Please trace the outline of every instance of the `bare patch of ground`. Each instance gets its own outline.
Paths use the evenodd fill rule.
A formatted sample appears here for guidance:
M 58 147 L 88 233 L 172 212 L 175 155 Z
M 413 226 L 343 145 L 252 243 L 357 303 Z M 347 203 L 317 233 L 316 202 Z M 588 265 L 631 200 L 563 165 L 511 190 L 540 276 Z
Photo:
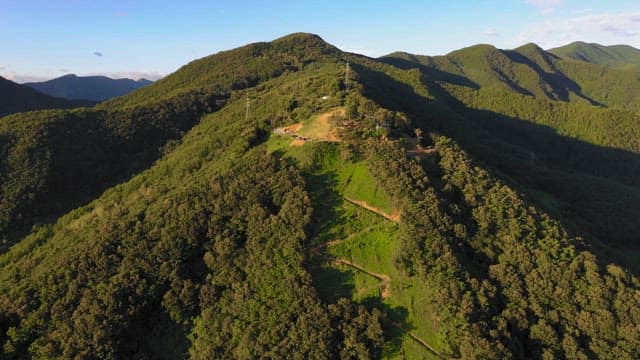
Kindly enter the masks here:
M 345 113 L 345 109 L 340 108 L 335 110 L 321 114 L 316 121 L 318 131 L 323 138 L 327 141 L 337 142 L 341 141 L 337 133 L 337 127 L 330 123 L 331 118 L 335 116 L 340 116 L 344 117 Z
M 302 123 L 298 123 L 287 126 L 282 128 L 285 133 L 297 133 L 303 127 L 303 123 L 301 122 Z
M 336 108 L 321 114 L 311 120 L 290 125 L 274 129 L 273 132 L 280 135 L 289 135 L 295 139 L 290 144 L 290 146 L 299 146 L 303 144 L 307 141 L 322 141 L 337 142 L 341 141 L 338 135 L 338 129 L 331 119 L 335 116 L 344 116 L 345 112 L 345 108 Z

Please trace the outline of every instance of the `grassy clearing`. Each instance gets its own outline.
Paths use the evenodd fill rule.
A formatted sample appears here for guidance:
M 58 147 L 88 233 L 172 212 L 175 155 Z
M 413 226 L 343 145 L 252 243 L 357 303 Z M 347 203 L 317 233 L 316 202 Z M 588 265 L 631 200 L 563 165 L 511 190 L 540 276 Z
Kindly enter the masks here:
M 375 307 L 386 313 L 390 319 L 389 329 L 394 335 L 387 345 L 385 358 L 404 359 L 438 359 L 407 334 L 411 333 L 424 340 L 437 349 L 444 349 L 444 343 L 438 338 L 436 325 L 438 320 L 429 307 L 428 301 L 431 291 L 415 280 L 406 277 L 396 269 L 393 261 L 398 245 L 398 225 L 380 216 L 344 200 L 345 196 L 361 200 L 386 212 L 393 213 L 392 198 L 376 184 L 364 161 L 352 162 L 342 160 L 340 154 L 342 144 L 332 143 L 308 142 L 301 146 L 290 147 L 291 137 L 273 134 L 266 145 L 269 152 L 280 152 L 282 156 L 291 158 L 303 168 L 314 209 L 312 240 L 310 247 L 320 249 L 312 252 L 311 271 L 315 287 L 322 300 L 333 303 L 342 297 L 348 297 L 369 307 Z M 347 265 L 334 263 L 335 258 L 345 259 L 371 272 L 389 275 L 390 295 L 383 300 L 380 295 L 384 287 L 380 279 Z M 330 242 L 331 246 L 319 247 Z
M 272 134 L 266 145 L 268 152 L 272 153 L 276 152 L 285 157 L 294 158 L 300 167 L 316 175 L 325 175 L 333 178 L 330 186 L 336 189 L 340 195 L 354 199 L 364 201 L 369 205 L 377 208 L 387 213 L 391 213 L 395 211 L 392 198 L 379 186 L 363 161 L 352 162 L 341 160 L 340 151 L 342 145 L 334 143 L 308 142 L 298 146 L 291 146 L 291 136 Z M 328 184 L 320 184 L 325 187 Z
M 350 279 L 350 285 L 352 289 L 351 296 L 354 300 L 366 303 L 374 298 L 378 306 L 382 305 L 388 312 L 394 321 L 403 325 L 404 329 L 424 340 L 437 349 L 445 349 L 444 340 L 438 337 L 436 325 L 438 321 L 427 301 L 432 290 L 427 288 L 418 281 L 407 277 L 398 271 L 393 264 L 393 256 L 398 245 L 397 232 L 397 227 L 389 221 L 378 217 L 361 232 L 351 236 L 335 246 L 326 249 L 332 256 L 345 258 L 360 265 L 370 271 L 388 275 L 391 279 L 391 295 L 383 300 L 378 300 L 380 295 L 380 287 L 375 286 L 381 282 L 367 274 L 345 266 L 340 267 L 341 271 L 348 273 L 345 277 Z M 391 357 L 412 359 L 417 358 L 437 358 L 428 352 L 405 334 L 401 340 L 401 344 L 398 348 L 388 350 Z
M 286 135 L 282 135 L 272 134 L 266 144 L 267 153 L 279 153 L 281 156 L 290 158 L 295 160 L 301 168 L 305 168 L 311 164 L 313 160 L 312 156 L 313 152 L 312 147 L 317 144 L 311 143 L 306 143 L 299 146 L 291 146 L 292 138 Z

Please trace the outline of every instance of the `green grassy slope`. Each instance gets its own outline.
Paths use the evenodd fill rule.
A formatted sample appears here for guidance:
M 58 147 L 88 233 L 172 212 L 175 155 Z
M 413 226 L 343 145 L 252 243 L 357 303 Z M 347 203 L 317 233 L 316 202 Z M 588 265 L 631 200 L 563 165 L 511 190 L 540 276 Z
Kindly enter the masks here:
M 414 359 L 418 358 L 437 359 L 437 355 L 408 334 L 413 335 L 430 344 L 437 351 L 443 351 L 446 342 L 439 337 L 437 317 L 428 303 L 420 300 L 429 294 L 429 289 L 419 281 L 408 277 L 396 267 L 394 260 L 400 246 L 398 225 L 378 214 L 349 202 L 346 198 L 361 200 L 392 213 L 391 197 L 376 181 L 369 171 L 367 161 L 362 159 L 345 160 L 349 153 L 349 144 L 307 143 L 301 146 L 289 146 L 290 139 L 282 135 L 273 135 L 266 144 L 270 152 L 295 159 L 302 167 L 314 209 L 314 214 L 310 252 L 312 265 L 311 274 L 321 299 L 327 302 L 334 302 L 344 297 L 363 304 L 369 308 L 382 310 L 387 319 L 383 324 L 388 334 L 385 350 L 385 358 Z M 392 281 L 382 284 L 376 277 L 356 268 L 334 262 L 338 260 L 347 260 L 368 271 L 389 276 Z M 390 294 L 381 296 L 387 286 Z

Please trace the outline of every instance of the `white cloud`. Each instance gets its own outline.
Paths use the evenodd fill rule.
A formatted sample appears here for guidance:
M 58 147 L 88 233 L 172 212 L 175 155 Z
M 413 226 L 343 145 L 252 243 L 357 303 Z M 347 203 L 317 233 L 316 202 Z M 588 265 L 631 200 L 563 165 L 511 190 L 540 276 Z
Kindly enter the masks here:
M 529 42 L 534 42 L 545 48 L 560 46 L 573 41 L 580 41 L 595 42 L 607 45 L 614 44 L 628 44 L 636 47 L 640 47 L 640 40 L 638 36 L 640 32 L 640 11 L 635 12 L 614 14 L 604 13 L 575 16 L 563 19 L 559 18 L 549 19 L 531 25 L 526 28 L 513 39 L 513 47 Z
M 105 76 L 113 79 L 126 78 L 132 79 L 134 80 L 138 80 L 142 78 L 155 81 L 165 76 L 165 75 L 159 72 L 155 71 L 131 71 L 129 72 L 113 72 L 91 73 L 86 76 Z
M 496 28 L 492 27 L 488 28 L 483 31 L 482 30 L 482 35 L 487 36 L 499 36 L 500 34 Z
M 11 73 L 0 74 L 0 76 L 17 83 L 35 82 L 39 82 L 48 80 L 52 78 L 52 77 L 41 76 L 37 75 L 28 75 L 18 74 L 14 72 L 9 72 Z
M 592 13 L 594 11 L 590 8 L 586 8 L 586 9 L 575 10 L 571 11 L 571 14 L 574 15 L 583 15 Z
M 343 51 L 358 54 L 364 55 L 370 57 L 376 57 L 384 55 L 385 54 L 380 53 L 380 51 L 372 49 L 366 46 L 360 45 L 347 44 L 345 45 L 336 45 Z
M 561 0 L 526 0 L 526 3 L 536 7 L 541 15 L 548 15 L 554 12 L 557 6 L 564 2 Z

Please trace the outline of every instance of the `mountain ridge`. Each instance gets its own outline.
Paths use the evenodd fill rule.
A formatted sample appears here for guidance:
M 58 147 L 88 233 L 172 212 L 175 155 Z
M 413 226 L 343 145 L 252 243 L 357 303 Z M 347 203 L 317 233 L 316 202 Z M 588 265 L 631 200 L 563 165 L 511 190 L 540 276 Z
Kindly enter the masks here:
M 636 71 L 640 70 L 640 49 L 627 45 L 609 45 L 607 46 L 595 43 L 589 43 L 578 41 L 559 47 L 550 49 L 547 51 L 563 58 L 571 59 L 617 68 Z
M 145 79 L 134 80 L 125 78 L 114 79 L 104 76 L 78 76 L 74 74 L 67 74 L 60 77 L 41 82 L 32 82 L 23 84 L 48 95 L 75 100 L 104 101 L 116 97 L 121 96 L 145 86 L 151 85 L 152 81 Z
M 91 105 L 94 103 L 87 101 L 72 101 L 62 98 L 49 96 L 41 92 L 35 90 L 27 86 L 19 84 L 4 78 L 0 77 L 0 117 L 13 113 L 26 111 L 56 108 L 69 108 L 87 105 Z

